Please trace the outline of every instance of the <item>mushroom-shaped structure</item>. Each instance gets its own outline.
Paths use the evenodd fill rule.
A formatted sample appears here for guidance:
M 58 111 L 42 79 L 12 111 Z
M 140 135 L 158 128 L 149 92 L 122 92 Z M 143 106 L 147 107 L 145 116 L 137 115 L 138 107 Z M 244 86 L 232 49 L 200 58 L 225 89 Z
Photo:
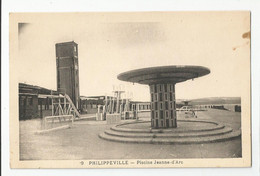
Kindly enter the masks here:
M 209 74 L 210 72 L 209 68 L 198 66 L 161 66 L 159 67 L 154 67 L 139 69 L 134 70 L 122 73 L 117 76 L 119 80 L 131 82 L 135 83 L 146 84 L 150 86 L 151 102 L 151 128 L 173 128 L 177 127 L 176 111 L 175 94 L 175 84 L 181 82 L 185 81 L 189 79 L 192 79 Z

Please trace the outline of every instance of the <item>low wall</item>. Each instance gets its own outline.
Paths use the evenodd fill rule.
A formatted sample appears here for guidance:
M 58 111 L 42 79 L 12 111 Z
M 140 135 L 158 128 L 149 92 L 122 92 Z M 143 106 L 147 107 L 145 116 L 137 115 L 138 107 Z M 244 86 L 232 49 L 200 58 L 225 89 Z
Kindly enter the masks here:
M 119 114 L 106 114 L 106 120 L 107 124 L 114 124 L 122 122 L 121 121 L 121 115 Z

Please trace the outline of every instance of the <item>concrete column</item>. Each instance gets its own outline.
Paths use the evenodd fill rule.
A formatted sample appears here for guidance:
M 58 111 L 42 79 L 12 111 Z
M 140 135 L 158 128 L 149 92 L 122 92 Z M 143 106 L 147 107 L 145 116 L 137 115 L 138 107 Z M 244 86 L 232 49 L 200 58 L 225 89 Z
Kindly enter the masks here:
M 101 105 L 98 105 L 97 108 L 98 108 L 98 112 L 96 113 L 100 113 L 100 111 Z
M 177 126 L 176 112 L 175 93 L 175 84 L 153 84 L 155 85 L 150 85 L 151 105 L 151 127 L 154 128 L 176 128 Z
M 123 111 L 123 104 L 120 104 L 119 113 L 121 114 Z
M 119 105 L 120 101 L 120 92 L 118 90 L 117 94 L 116 98 L 117 96 L 116 107 L 116 113 L 119 113 L 120 103 Z

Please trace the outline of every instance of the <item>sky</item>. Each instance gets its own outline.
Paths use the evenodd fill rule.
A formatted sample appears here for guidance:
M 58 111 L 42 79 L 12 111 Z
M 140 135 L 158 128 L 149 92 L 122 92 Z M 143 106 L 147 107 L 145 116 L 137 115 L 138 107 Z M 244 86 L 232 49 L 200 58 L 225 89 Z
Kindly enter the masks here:
M 20 18 L 17 25 L 18 30 L 19 51 L 18 56 L 15 60 L 15 64 L 20 65 L 17 71 L 18 81 L 25 83 L 36 85 L 56 90 L 56 67 L 55 44 L 60 42 L 75 41 L 78 45 L 80 94 L 85 96 L 110 95 L 114 86 L 121 85 L 126 92 L 132 92 L 134 100 L 150 101 L 149 87 L 145 85 L 135 84 L 119 81 L 116 75 L 129 70 L 154 66 L 175 65 L 194 65 L 207 67 L 211 70 L 211 74 L 195 79 L 176 84 L 176 99 L 192 99 L 208 97 L 241 97 L 247 83 L 250 65 L 250 40 L 245 34 L 250 31 L 250 12 L 235 12 L 204 12 L 124 13 L 74 13 L 66 14 L 62 13 L 50 14 L 27 14 Z

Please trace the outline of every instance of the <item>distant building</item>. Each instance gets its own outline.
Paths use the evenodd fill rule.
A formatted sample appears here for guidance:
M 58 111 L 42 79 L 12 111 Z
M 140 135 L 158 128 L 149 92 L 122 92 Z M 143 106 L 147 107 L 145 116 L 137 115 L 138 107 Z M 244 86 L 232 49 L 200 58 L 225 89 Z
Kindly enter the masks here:
M 23 83 L 19 83 L 19 120 L 23 120 L 46 116 L 45 115 L 47 114 L 51 114 L 51 107 L 52 103 L 50 98 L 48 98 L 48 95 L 58 95 L 58 92 L 50 89 L 48 89 L 41 87 L 27 84 Z
M 78 110 L 80 107 L 80 103 L 79 82 L 79 77 L 78 56 L 78 44 L 73 41 L 72 42 L 58 43 L 56 45 L 56 57 L 57 77 L 57 89 L 59 92 L 66 93 L 70 98 Z
M 130 101 L 131 106 L 136 110 L 140 112 L 144 112 L 146 111 L 150 112 L 151 110 L 151 102 L 141 101 Z

